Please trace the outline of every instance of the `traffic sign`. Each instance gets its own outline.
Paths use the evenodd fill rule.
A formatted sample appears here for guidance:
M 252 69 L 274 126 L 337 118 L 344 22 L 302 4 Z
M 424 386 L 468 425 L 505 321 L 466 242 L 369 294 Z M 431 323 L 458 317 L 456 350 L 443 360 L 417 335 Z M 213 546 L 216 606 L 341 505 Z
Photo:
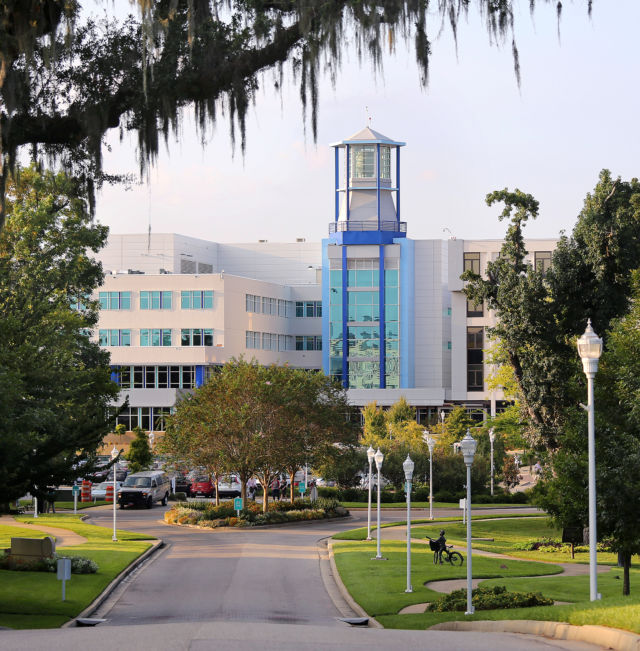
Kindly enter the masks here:
M 300 493 L 304 493 L 306 490 L 306 482 L 302 481 L 301 480 L 298 484 L 298 489 Z
M 238 511 L 242 510 L 243 506 L 241 497 L 237 497 L 235 498 L 234 499 L 234 510 Z
M 72 493 L 73 495 L 77 495 L 80 494 L 80 487 L 76 485 L 75 484 L 72 488 Z

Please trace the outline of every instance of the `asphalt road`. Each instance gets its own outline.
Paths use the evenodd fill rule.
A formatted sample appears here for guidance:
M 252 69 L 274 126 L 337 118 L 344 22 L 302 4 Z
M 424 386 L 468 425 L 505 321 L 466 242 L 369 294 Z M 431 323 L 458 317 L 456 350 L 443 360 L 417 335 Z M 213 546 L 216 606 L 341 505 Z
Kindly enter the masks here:
M 351 613 L 327 573 L 328 564 L 322 553 L 321 541 L 337 531 L 366 525 L 367 512 L 355 512 L 348 520 L 248 529 L 206 531 L 165 525 L 162 521 L 163 507 L 150 510 L 118 510 L 118 527 L 151 534 L 163 539 L 165 547 L 126 579 L 96 614 L 108 620 L 94 629 L 72 628 L 53 631 L 0 631 L 0 648 L 16 650 L 59 649 L 189 649 L 195 651 L 218 649 L 238 651 L 305 651 L 315 649 L 359 649 L 422 648 L 496 651 L 564 649 L 574 651 L 586 651 L 598 648 L 584 643 L 552 640 L 525 635 L 426 631 L 404 631 L 352 628 L 338 619 Z M 111 527 L 112 513 L 109 507 L 91 508 L 91 522 Z M 383 521 L 396 521 L 403 518 L 404 510 L 383 511 Z M 418 511 L 416 519 L 425 515 Z

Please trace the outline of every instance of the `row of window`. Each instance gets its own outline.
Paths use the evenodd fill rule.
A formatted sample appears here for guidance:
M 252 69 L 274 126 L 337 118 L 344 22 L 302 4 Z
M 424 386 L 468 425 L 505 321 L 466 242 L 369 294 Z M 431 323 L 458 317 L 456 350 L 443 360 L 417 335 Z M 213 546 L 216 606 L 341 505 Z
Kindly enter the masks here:
M 166 418 L 175 411 L 173 407 L 130 407 L 125 409 L 116 417 L 116 424 L 123 424 L 128 432 L 139 426 L 146 431 L 159 431 L 161 432 L 166 430 Z
M 213 329 L 193 328 L 180 330 L 180 346 L 213 346 Z M 144 347 L 153 346 L 173 346 L 172 329 L 154 329 L 140 329 L 139 336 L 139 345 Z M 104 347 L 131 346 L 132 337 L 130 329 L 99 329 L 99 345 Z
M 246 311 L 252 313 L 257 313 L 288 318 L 293 316 L 294 312 L 296 317 L 322 317 L 322 301 L 290 301 L 249 294 L 246 294 Z
M 195 388 L 196 381 L 195 376 L 195 366 L 125 366 L 118 369 L 116 375 L 116 380 L 119 386 L 123 389 L 151 388 L 156 389 L 171 388 L 190 389 Z
M 316 351 L 322 351 L 322 336 L 296 336 L 295 341 L 295 349 L 299 351 L 303 350 Z
M 550 267 L 552 258 L 552 251 L 534 251 L 534 266 L 535 270 L 545 274 Z M 479 275 L 480 275 L 480 252 L 464 252 L 463 257 L 463 271 L 471 271 Z
M 173 298 L 173 292 L 157 290 L 149 291 L 144 290 L 139 292 L 139 306 L 141 310 L 172 310 Z M 180 294 L 180 303 L 181 309 L 213 309 L 213 290 L 182 290 Z M 101 291 L 99 295 L 100 310 L 131 310 L 131 291 Z
M 246 331 L 246 340 L 245 344 L 247 349 L 258 349 L 276 351 L 285 351 L 294 349 L 294 337 L 291 335 L 284 335 L 273 333 L 266 333 L 254 331 Z

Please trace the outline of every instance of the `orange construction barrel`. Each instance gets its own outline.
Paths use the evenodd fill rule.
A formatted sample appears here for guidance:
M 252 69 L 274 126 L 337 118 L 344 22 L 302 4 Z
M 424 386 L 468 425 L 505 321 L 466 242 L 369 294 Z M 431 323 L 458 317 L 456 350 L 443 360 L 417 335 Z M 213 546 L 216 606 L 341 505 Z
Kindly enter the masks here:
M 106 488 L 106 490 L 105 501 L 110 502 L 112 502 L 114 498 L 114 494 L 113 485 L 112 483 L 109 483 Z
M 87 480 L 83 480 L 81 490 L 81 502 L 91 502 L 92 498 L 91 493 L 91 482 Z

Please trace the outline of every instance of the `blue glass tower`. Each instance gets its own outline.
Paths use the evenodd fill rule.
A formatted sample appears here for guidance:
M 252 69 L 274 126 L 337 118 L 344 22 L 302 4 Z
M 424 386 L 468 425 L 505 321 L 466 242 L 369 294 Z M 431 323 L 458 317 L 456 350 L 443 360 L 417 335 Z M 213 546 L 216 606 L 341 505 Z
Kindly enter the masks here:
M 347 140 L 334 144 L 335 154 L 335 219 L 329 226 L 329 238 L 323 241 L 323 364 L 325 373 L 340 379 L 344 387 L 355 389 L 397 388 L 413 386 L 413 365 L 411 353 L 413 346 L 413 242 L 406 239 L 406 222 L 400 221 L 400 149 L 405 143 L 394 141 L 366 127 Z

